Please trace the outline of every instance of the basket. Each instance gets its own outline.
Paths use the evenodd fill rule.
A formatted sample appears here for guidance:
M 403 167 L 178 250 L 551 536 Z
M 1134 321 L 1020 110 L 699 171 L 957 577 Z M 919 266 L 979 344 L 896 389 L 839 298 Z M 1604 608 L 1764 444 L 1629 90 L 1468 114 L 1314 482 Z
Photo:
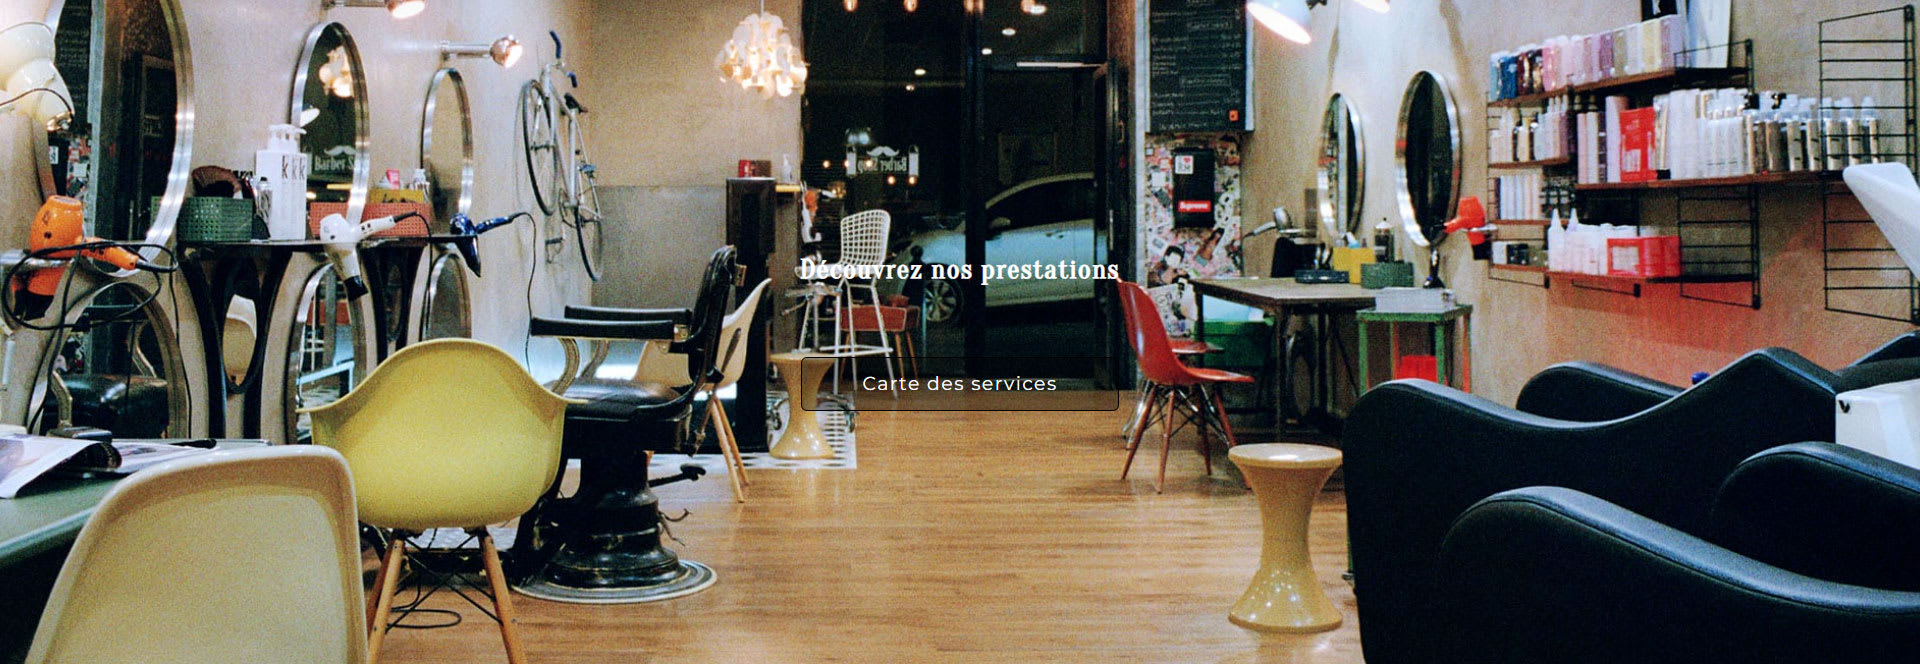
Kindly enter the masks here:
M 376 238 L 409 237 L 424 237 L 429 235 L 429 226 L 433 219 L 433 207 L 424 203 L 368 203 L 364 209 L 362 219 L 373 219 L 389 216 L 396 216 L 410 212 L 416 213 L 421 216 L 400 221 L 395 227 L 370 236 Z M 330 214 L 346 214 L 347 203 L 333 202 L 329 203 L 311 203 L 309 207 L 309 234 L 318 238 L 321 221 Z
M 189 197 L 183 200 L 176 227 L 177 236 L 181 242 L 245 242 L 265 234 L 256 235 L 256 211 L 253 200 L 225 197 Z M 150 202 L 150 214 L 157 217 L 160 197 L 153 197 Z
M 1391 287 L 1410 287 L 1414 285 L 1414 273 L 1412 264 L 1404 262 L 1366 264 L 1361 266 L 1361 286 L 1366 289 L 1379 289 Z

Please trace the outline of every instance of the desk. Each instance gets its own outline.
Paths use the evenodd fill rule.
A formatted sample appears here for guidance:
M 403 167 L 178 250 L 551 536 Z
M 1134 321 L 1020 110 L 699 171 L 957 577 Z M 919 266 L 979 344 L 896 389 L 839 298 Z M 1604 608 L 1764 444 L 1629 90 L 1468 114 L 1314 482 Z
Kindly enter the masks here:
M 1310 414 L 1330 419 L 1332 384 L 1327 358 L 1332 343 L 1330 320 L 1334 312 L 1353 311 L 1374 306 L 1376 293 L 1354 284 L 1301 284 L 1289 278 L 1235 278 L 1230 279 L 1197 280 L 1192 282 L 1202 307 L 1195 315 L 1204 322 L 1204 297 L 1211 297 L 1259 308 L 1275 315 L 1274 354 L 1283 372 L 1289 370 L 1285 353 L 1286 330 L 1295 311 L 1318 317 L 1320 334 L 1312 349 L 1316 375 L 1313 381 L 1311 413 L 1301 413 L 1303 421 Z M 1285 412 L 1276 400 L 1273 416 L 1276 428 L 1284 427 Z M 1291 381 L 1286 381 L 1287 400 L 1291 400 Z
M 37 481 L 16 499 L 0 500 L 0 568 L 40 553 L 72 542 L 116 480 L 73 480 L 44 479 Z

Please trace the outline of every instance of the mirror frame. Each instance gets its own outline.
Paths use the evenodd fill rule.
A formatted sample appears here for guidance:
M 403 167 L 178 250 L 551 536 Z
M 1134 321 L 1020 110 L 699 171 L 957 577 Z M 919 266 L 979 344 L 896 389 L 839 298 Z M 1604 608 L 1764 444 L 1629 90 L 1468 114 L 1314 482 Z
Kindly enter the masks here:
M 1449 125 L 1449 137 L 1452 150 L 1451 175 L 1452 191 L 1443 217 L 1451 218 L 1457 209 L 1463 172 L 1462 165 L 1461 129 L 1458 108 L 1449 85 L 1444 77 L 1430 70 L 1422 70 L 1413 76 L 1403 94 L 1396 138 L 1395 160 L 1396 170 L 1396 195 L 1403 229 L 1415 247 L 1429 248 L 1438 243 L 1429 239 L 1417 219 L 1409 185 L 1406 158 L 1406 142 L 1414 93 L 1425 80 L 1430 79 L 1439 91 Z
M 303 321 L 299 318 L 311 309 L 308 305 L 319 296 L 319 287 L 324 280 L 335 275 L 330 266 L 323 263 L 306 272 L 293 302 L 295 315 L 289 322 L 287 348 L 269 349 L 270 353 L 280 350 L 288 351 L 285 356 L 278 359 L 284 366 L 281 400 L 284 440 L 288 443 L 298 443 L 299 409 L 303 407 L 317 407 L 324 404 L 302 406 L 299 402 L 300 355 L 298 351 L 305 327 L 311 326 L 311 321 Z M 363 315 L 363 303 L 371 297 L 363 297 L 358 300 L 346 299 L 348 313 L 347 324 L 354 353 L 354 375 L 347 392 L 343 392 L 338 398 L 343 398 L 370 376 L 377 364 L 370 354 L 372 350 L 364 332 L 373 323 Z M 299 270 L 290 270 L 288 274 L 298 274 Z
M 423 108 L 419 165 L 432 177 L 434 166 L 432 158 L 436 126 L 434 122 L 438 108 L 438 94 L 442 85 L 450 85 L 458 101 L 461 121 L 462 153 L 461 175 L 453 212 L 457 214 L 470 214 L 472 206 L 475 175 L 474 142 L 471 106 L 462 75 L 454 68 L 443 68 L 435 73 L 429 85 Z M 440 224 L 448 224 L 452 221 L 450 216 L 446 219 L 435 220 Z M 446 186 L 435 179 L 436 187 Z
M 168 410 L 167 437 L 191 437 L 193 428 L 190 390 L 195 378 L 188 375 L 185 351 L 176 333 L 171 315 L 164 303 L 168 298 L 165 289 L 157 293 L 143 284 L 128 280 L 106 280 L 92 283 L 75 295 L 75 289 L 64 292 L 68 302 L 75 303 L 61 322 L 68 326 L 76 325 L 96 298 L 115 288 L 127 289 L 135 298 L 150 298 L 141 308 L 163 354 L 154 367 L 167 378 Z M 49 341 L 38 365 L 28 413 L 22 423 L 29 422 L 55 398 L 55 388 L 45 378 L 51 375 L 59 351 L 74 333 L 70 326 L 47 335 Z
M 458 318 L 455 322 L 464 333 L 462 338 L 472 338 L 471 298 L 470 285 L 462 260 L 456 253 L 443 250 L 437 250 L 430 255 L 430 268 L 425 272 L 424 292 L 421 302 L 419 320 L 416 339 L 420 341 L 432 340 L 429 334 L 436 323 L 433 314 L 435 301 L 442 294 L 440 290 L 441 279 L 447 271 L 452 270 L 456 276 L 458 287 Z
M 1334 191 L 1327 173 L 1328 168 L 1316 165 L 1314 181 L 1318 192 L 1319 224 L 1318 231 L 1324 234 L 1327 242 L 1337 242 L 1344 233 L 1355 232 L 1360 229 L 1365 208 L 1366 154 L 1362 124 L 1358 109 L 1343 94 L 1335 93 L 1329 100 L 1323 119 L 1320 158 L 1325 158 L 1329 142 L 1333 139 L 1336 119 L 1336 103 L 1345 110 L 1347 130 L 1351 132 L 1356 160 L 1353 182 L 1347 183 L 1349 188 L 1360 188 L 1349 200 L 1345 228 L 1335 228 L 1331 222 L 1336 212 Z
M 352 182 L 347 204 L 347 219 L 356 223 L 362 220 L 369 194 L 371 175 L 370 142 L 370 115 L 366 74 L 356 41 L 348 29 L 338 22 L 322 22 L 314 27 L 308 34 L 294 72 L 288 123 L 301 127 L 300 117 L 305 110 L 305 93 L 311 68 L 320 42 L 330 31 L 337 30 L 350 65 L 357 74 L 354 78 L 355 162 Z

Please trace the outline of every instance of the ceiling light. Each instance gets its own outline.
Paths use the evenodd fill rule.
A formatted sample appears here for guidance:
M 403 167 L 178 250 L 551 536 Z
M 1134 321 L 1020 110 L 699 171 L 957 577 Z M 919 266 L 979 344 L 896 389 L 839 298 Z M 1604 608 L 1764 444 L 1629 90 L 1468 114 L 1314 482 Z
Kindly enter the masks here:
M 723 45 L 715 60 L 715 66 L 723 81 L 738 83 L 743 89 L 759 91 L 764 98 L 786 97 L 804 88 L 809 69 L 781 18 L 769 11 L 749 15 L 736 27 L 731 38 Z
M 0 114 L 13 109 L 27 115 L 51 131 L 56 131 L 70 120 L 73 114 L 68 87 L 52 60 L 55 52 L 54 29 L 42 23 L 24 23 L 0 32 L 0 87 L 4 87 L 4 93 L 0 93 Z
M 1022 11 L 1030 15 L 1038 16 L 1046 14 L 1047 6 L 1035 0 L 1021 0 L 1020 7 Z
M 1002 29 L 1000 33 L 1004 36 L 1011 37 L 1017 34 L 1016 28 L 1010 26 Z
M 1248 0 L 1246 12 L 1261 24 L 1287 40 L 1302 44 L 1311 43 L 1311 36 L 1306 27 L 1309 16 L 1308 8 L 1303 0 Z
M 927 74 L 927 70 L 923 68 L 916 68 L 913 72 L 915 76 L 924 76 Z
M 918 4 L 918 0 L 903 0 L 904 10 L 909 13 L 916 11 Z
M 1356 2 L 1366 8 L 1379 13 L 1389 13 L 1389 0 L 1356 0 Z
M 844 0 L 843 4 L 846 11 L 851 12 L 856 11 L 858 7 L 858 0 Z
M 904 86 L 906 91 L 911 92 L 917 90 L 917 85 L 909 83 Z
M 442 42 L 439 49 L 443 59 L 449 59 L 463 57 L 487 57 L 503 68 L 511 68 L 520 58 L 524 52 L 524 47 L 514 36 L 508 35 L 499 38 L 490 43 L 464 43 Z
M 992 55 L 994 51 L 991 47 L 981 48 L 981 55 Z
M 385 8 L 394 19 L 407 19 L 421 14 L 426 9 L 426 0 L 322 0 L 323 9 L 328 10 L 339 7 Z

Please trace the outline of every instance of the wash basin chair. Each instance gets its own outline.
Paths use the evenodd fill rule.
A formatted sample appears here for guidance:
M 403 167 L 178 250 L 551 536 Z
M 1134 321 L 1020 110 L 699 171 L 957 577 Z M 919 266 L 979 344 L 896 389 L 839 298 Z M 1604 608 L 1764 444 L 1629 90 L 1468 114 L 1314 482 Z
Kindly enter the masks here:
M 1686 388 L 1597 363 L 1578 361 L 1552 365 L 1527 381 L 1517 397 L 1515 407 L 1520 411 L 1556 419 L 1591 422 L 1613 419 L 1641 411 L 1673 398 Z M 1875 376 L 1892 368 L 1878 363 L 1899 361 L 1920 362 L 1920 332 L 1909 332 L 1895 338 L 1843 367 L 1833 370 L 1858 388 L 1880 384 Z M 1905 370 L 1891 369 L 1896 375 Z
M 1419 661 L 1443 664 L 1738 662 L 1745 664 L 1911 661 L 1920 648 L 1920 572 L 1910 559 L 1920 539 L 1920 471 L 1854 450 L 1826 443 L 1799 443 L 1768 449 L 1740 463 L 1719 487 L 1702 537 L 1586 493 L 1559 487 L 1530 487 L 1500 493 L 1472 505 L 1449 529 L 1437 558 L 1435 648 Z
M 1370 663 L 1421 662 L 1435 635 L 1435 560 L 1450 523 L 1475 502 L 1502 491 L 1538 485 L 1557 486 L 1585 492 L 1682 531 L 1700 532 L 1718 483 L 1744 458 L 1772 446 L 1801 441 L 1831 441 L 1834 434 L 1833 399 L 1846 386 L 1839 377 L 1782 348 L 1753 351 L 1689 390 L 1645 410 L 1610 421 L 1578 422 L 1547 418 L 1503 406 L 1447 387 L 1419 380 L 1392 381 L 1369 391 L 1352 407 L 1344 434 L 1350 542 L 1363 646 Z

